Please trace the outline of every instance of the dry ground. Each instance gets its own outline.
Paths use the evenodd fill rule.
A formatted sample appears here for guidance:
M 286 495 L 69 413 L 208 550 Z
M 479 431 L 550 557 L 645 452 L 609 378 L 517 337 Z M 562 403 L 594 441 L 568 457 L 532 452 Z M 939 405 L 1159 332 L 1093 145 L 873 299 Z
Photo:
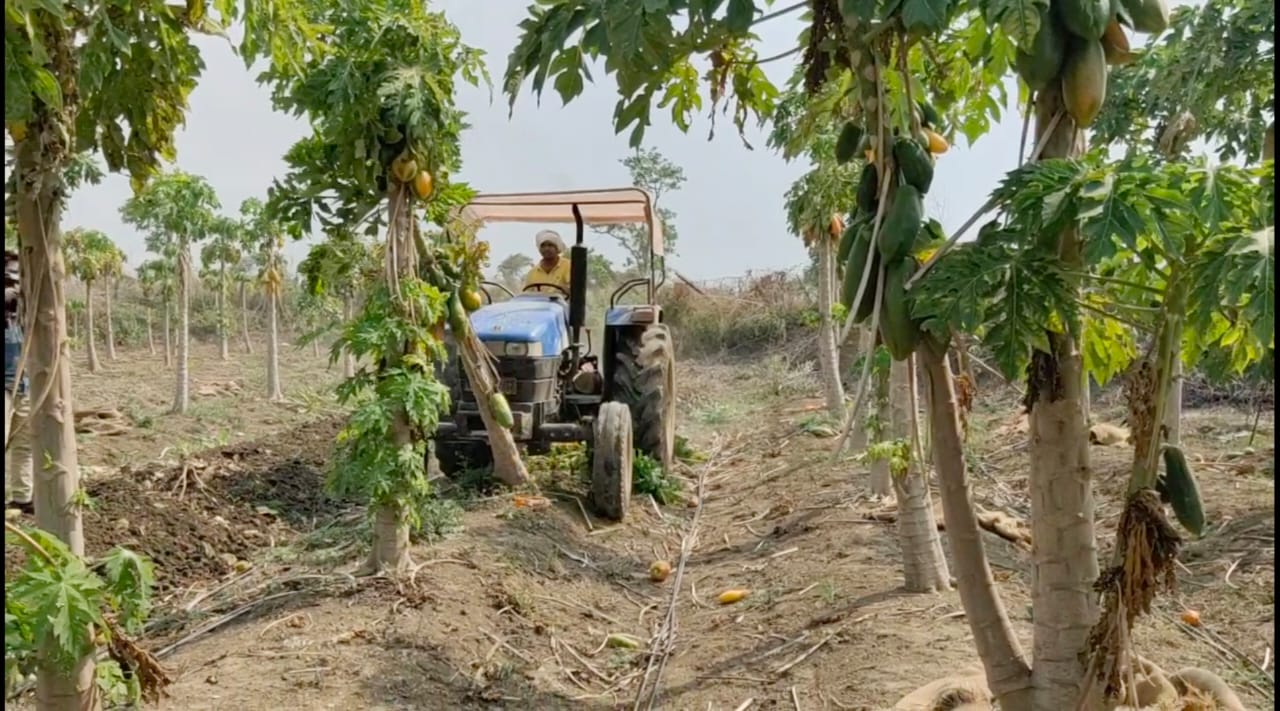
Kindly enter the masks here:
M 646 665 L 645 651 L 606 646 L 610 633 L 632 634 L 646 645 L 671 603 L 674 581 L 650 583 L 645 572 L 655 558 L 677 562 L 682 539 L 698 509 L 685 503 L 662 508 L 637 497 L 629 523 L 612 526 L 585 515 L 571 495 L 582 487 L 570 472 L 543 475 L 544 490 L 557 501 L 550 509 L 517 508 L 511 495 L 464 495 L 456 517 L 447 505 L 425 513 L 436 534 L 416 546 L 414 580 L 352 579 L 343 573 L 358 562 L 366 529 L 358 508 L 323 495 L 323 471 L 340 421 L 319 393 L 335 379 L 309 352 L 286 351 L 285 381 L 298 405 L 285 408 L 260 401 L 259 356 L 218 364 L 215 351 L 202 347 L 195 379 L 246 379 L 242 394 L 205 399 L 190 418 L 164 416 L 172 378 L 145 358 L 131 358 L 101 376 L 76 376 L 85 405 L 134 406 L 152 425 L 106 441 L 85 441 L 83 462 L 103 467 L 85 486 L 94 503 L 86 519 L 91 555 L 122 543 L 156 558 L 160 600 L 150 641 L 176 674 L 164 709 L 630 709 Z M 661 679 L 662 708 L 731 710 L 754 698 L 751 708 L 884 709 L 921 683 L 978 665 L 957 594 L 915 595 L 903 593 L 893 526 L 867 520 L 866 472 L 853 462 L 829 463 L 830 440 L 805 434 L 817 408 L 811 375 L 770 358 L 748 366 L 689 364 L 680 373 L 681 430 L 708 460 L 682 471 L 687 495 L 704 479 L 697 539 L 678 594 L 675 650 Z M 1217 408 L 1187 412 L 1184 433 L 1212 523 L 1210 534 L 1186 547 L 1177 596 L 1163 599 L 1136 633 L 1140 650 L 1166 668 L 1201 665 L 1229 679 L 1252 709 L 1271 707 L 1274 547 L 1273 423 L 1265 416 L 1253 450 L 1246 450 L 1249 415 Z M 979 503 L 1025 517 L 1026 442 L 1012 426 L 1015 396 L 993 385 L 980 393 L 972 421 L 970 467 Z M 1000 538 L 986 536 L 1000 590 L 1019 631 L 1029 635 L 1028 554 Z M 1094 448 L 1100 521 L 1108 534 L 1115 526 L 1129 453 L 1124 447 Z M 230 441 L 202 451 L 186 448 L 188 490 L 180 497 L 180 463 L 146 463 L 178 445 L 225 431 Z M 729 587 L 752 590 L 746 601 L 722 607 L 713 598 Z M 1184 607 L 1200 610 L 1204 627 L 1192 631 L 1177 620 Z M 1117 417 L 1117 406 L 1097 402 L 1095 417 Z

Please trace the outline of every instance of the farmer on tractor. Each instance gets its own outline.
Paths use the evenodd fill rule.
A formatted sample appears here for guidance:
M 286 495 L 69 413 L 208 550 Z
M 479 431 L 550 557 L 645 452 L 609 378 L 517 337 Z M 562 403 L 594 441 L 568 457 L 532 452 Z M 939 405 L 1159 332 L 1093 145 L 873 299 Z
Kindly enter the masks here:
M 565 250 L 565 245 L 558 233 L 552 230 L 542 230 L 536 235 L 537 247 L 541 257 L 540 261 L 533 265 L 527 275 L 524 284 L 524 291 L 544 291 L 543 287 L 548 287 L 545 291 L 562 292 L 564 297 L 568 299 L 571 280 L 570 259 L 562 256 Z

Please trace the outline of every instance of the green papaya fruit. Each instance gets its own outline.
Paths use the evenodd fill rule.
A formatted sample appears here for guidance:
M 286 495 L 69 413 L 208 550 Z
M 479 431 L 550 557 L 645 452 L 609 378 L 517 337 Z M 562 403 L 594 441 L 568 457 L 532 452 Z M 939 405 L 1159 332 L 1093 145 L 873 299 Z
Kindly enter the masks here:
M 874 163 L 868 162 L 863 168 L 857 190 L 857 204 L 859 211 L 865 214 L 874 214 L 877 208 L 879 184 L 877 170 Z
M 1113 16 L 1111 12 L 1111 0 L 1055 0 L 1049 5 L 1056 10 L 1064 27 L 1078 38 L 1086 40 L 1100 40 Z
M 854 312 L 855 322 L 861 323 L 870 317 L 874 304 L 874 297 L 879 267 L 879 256 L 876 250 L 871 247 L 871 224 L 862 224 L 856 233 L 845 262 L 841 295 L 841 302 L 846 309 Z M 855 306 L 853 302 L 862 278 L 868 256 L 872 259 L 871 271 L 861 301 Z
M 853 245 L 859 229 L 864 221 L 861 219 L 853 219 L 848 222 L 846 228 L 843 233 L 837 249 L 836 264 L 843 266 L 847 261 L 850 250 Z
M 926 101 L 921 100 L 917 102 L 917 106 L 920 112 L 922 125 L 927 128 L 933 128 L 941 125 L 941 117 L 933 106 Z
M 905 137 L 899 137 L 894 142 L 893 153 L 896 164 L 905 182 L 914 187 L 922 194 L 928 193 L 934 174 L 933 162 L 930 156 L 918 141 Z
M 884 289 L 879 328 L 883 342 L 895 360 L 903 360 L 909 357 L 920 341 L 921 331 L 918 325 L 911 319 L 908 296 L 905 290 L 905 282 L 916 270 L 918 266 L 914 259 L 904 259 L 886 267 Z
M 455 334 L 461 334 L 466 332 L 468 325 L 468 320 L 467 313 L 464 307 L 461 299 L 456 291 L 450 294 L 448 301 L 448 313 L 450 326 Z
M 1076 42 L 1070 49 L 1063 69 L 1061 82 L 1063 103 L 1067 112 L 1080 128 L 1088 127 L 1099 114 L 1106 96 L 1108 70 L 1105 53 L 1101 43 L 1094 40 Z
M 1161 498 L 1166 498 L 1180 524 L 1189 532 L 1198 537 L 1203 534 L 1205 523 L 1205 516 L 1198 486 L 1190 470 L 1184 454 L 1178 447 L 1166 445 L 1162 452 L 1165 468 L 1165 474 L 1162 481 L 1157 486 L 1157 491 L 1163 494 Z
M 862 142 L 864 135 L 864 129 L 854 121 L 850 119 L 843 127 L 838 137 L 835 149 L 835 156 L 839 164 L 847 163 L 855 157 L 858 148 Z
M 921 193 L 912 184 L 902 184 L 893 195 L 877 240 L 877 244 L 881 258 L 886 266 L 895 264 L 910 254 L 922 226 L 924 215 Z
M 495 421 L 499 426 L 505 429 L 511 429 L 514 425 L 513 415 L 508 402 L 503 394 L 499 392 L 493 392 L 487 400 Z
M 1063 29 L 1052 12 L 1046 7 L 1039 10 L 1040 28 L 1029 48 L 1019 48 L 1015 55 L 1015 69 L 1024 82 L 1034 91 L 1039 91 L 1051 85 L 1052 81 L 1059 76 L 1064 61 L 1066 45 Z

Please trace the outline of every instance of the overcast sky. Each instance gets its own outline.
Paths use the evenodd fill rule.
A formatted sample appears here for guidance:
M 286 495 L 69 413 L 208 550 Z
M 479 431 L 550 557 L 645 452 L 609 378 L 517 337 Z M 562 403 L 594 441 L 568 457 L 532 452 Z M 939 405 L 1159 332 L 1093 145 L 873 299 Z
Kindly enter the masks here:
M 802 264 L 806 258 L 799 240 L 786 233 L 783 193 L 808 167 L 800 162 L 788 164 L 765 147 L 761 131 L 751 132 L 752 151 L 743 146 L 727 116 L 718 121 L 716 139 L 708 141 L 709 120 L 703 115 L 685 135 L 665 121 L 665 112 L 656 109 L 645 142 L 684 168 L 687 180 L 682 190 L 664 198 L 664 204 L 676 212 L 680 237 L 678 252 L 668 263 L 693 279 L 710 279 L 739 275 L 749 270 L 785 269 Z M 509 120 L 506 98 L 495 88 L 491 103 L 489 90 L 462 85 L 458 99 L 472 126 L 462 137 L 464 165 L 458 176 L 483 193 L 625 186 L 630 181 L 619 161 L 628 154 L 627 135 L 613 133 L 612 110 L 617 98 L 613 79 L 594 69 L 595 81 L 567 108 L 551 90 L 539 106 L 530 94 L 521 95 Z M 260 87 L 223 39 L 198 38 L 208 68 L 191 97 L 187 125 L 177 136 L 178 168 L 206 177 L 219 194 L 225 211 L 233 215 L 244 198 L 264 196 L 273 178 L 284 173 L 283 153 L 306 132 L 303 122 L 272 111 L 267 89 Z M 965 146 L 963 137 L 939 162 L 925 208 L 951 232 L 982 202 L 1001 176 L 1014 167 L 1022 123 L 1014 109 L 975 146 Z M 458 26 L 466 42 L 487 52 L 488 67 L 498 86 L 520 22 L 526 15 L 527 0 L 447 0 L 434 3 Z M 132 266 L 146 259 L 143 237 L 120 220 L 119 207 L 129 195 L 128 180 L 112 175 L 100 185 L 83 188 L 71 198 L 63 225 L 101 228 L 124 249 Z M 487 228 L 481 235 L 491 241 L 495 264 L 512 251 L 533 252 L 534 226 L 505 225 Z M 801 28 L 796 14 L 759 25 L 762 57 L 791 48 Z M 781 84 L 793 67 L 786 60 L 768 65 L 771 77 Z M 291 267 L 306 254 L 308 241 L 287 247 Z M 601 241 L 601 251 L 617 259 L 622 254 Z

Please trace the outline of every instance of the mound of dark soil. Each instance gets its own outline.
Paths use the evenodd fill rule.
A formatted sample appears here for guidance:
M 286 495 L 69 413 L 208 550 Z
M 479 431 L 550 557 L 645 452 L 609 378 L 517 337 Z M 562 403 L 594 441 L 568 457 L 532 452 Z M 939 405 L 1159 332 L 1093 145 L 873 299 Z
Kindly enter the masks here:
M 158 595 L 233 572 L 237 560 L 301 530 L 308 529 L 339 513 L 340 504 L 324 492 L 325 466 L 341 423 L 338 419 L 310 423 L 279 437 L 208 451 L 191 457 L 185 492 L 181 490 L 182 469 L 167 464 L 124 469 L 110 476 L 84 483 L 90 502 L 83 515 L 86 554 L 93 559 L 121 545 L 150 558 L 154 563 Z M 6 573 L 21 565 L 23 552 L 15 547 L 6 546 Z M 29 517 L 20 523 L 31 525 Z

